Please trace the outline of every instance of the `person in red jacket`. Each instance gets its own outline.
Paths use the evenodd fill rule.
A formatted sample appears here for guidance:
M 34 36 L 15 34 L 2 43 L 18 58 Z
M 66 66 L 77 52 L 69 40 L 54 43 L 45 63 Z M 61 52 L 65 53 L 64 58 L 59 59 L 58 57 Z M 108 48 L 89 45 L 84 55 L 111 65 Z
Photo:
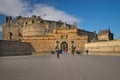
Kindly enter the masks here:
M 64 51 L 66 54 L 68 52 L 67 48 L 65 48 Z

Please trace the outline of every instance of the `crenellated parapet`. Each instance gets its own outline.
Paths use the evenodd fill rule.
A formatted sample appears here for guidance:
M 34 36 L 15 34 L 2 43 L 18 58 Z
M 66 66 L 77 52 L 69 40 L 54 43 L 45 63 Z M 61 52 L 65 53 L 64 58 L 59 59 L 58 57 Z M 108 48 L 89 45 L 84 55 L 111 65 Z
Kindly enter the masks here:
M 36 36 L 47 35 L 56 33 L 54 32 L 55 30 L 53 29 L 60 30 L 65 30 L 63 29 L 71 30 L 76 29 L 76 25 L 77 26 L 75 22 L 73 25 L 68 24 L 64 22 L 61 21 L 63 20 L 56 21 L 44 20 L 39 16 L 33 15 L 30 17 L 26 17 L 18 16 L 15 18 L 10 17 L 12 16 L 7 16 L 6 19 L 6 21 L 3 25 L 3 40 L 20 40 L 22 36 Z

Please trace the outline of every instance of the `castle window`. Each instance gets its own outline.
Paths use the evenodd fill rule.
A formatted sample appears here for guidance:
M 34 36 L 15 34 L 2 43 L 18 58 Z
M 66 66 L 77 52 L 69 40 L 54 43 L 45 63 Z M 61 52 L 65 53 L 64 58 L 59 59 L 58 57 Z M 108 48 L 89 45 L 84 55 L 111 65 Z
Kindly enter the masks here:
M 68 35 L 61 35 L 61 39 L 68 39 Z
M 27 26 L 27 21 L 26 24 Z

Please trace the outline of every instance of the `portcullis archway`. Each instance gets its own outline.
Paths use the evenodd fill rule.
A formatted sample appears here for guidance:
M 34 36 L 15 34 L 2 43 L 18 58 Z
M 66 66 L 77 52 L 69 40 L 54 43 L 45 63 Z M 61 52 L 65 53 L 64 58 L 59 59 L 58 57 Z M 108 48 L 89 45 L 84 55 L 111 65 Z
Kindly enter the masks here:
M 61 49 L 63 50 L 67 49 L 68 52 L 68 43 L 66 42 L 62 42 L 61 45 Z

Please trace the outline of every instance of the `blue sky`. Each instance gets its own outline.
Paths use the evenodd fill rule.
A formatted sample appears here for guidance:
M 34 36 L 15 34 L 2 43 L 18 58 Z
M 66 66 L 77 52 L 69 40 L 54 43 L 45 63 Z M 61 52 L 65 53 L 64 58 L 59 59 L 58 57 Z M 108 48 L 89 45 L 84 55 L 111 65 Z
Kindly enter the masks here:
M 89 31 L 93 31 L 96 30 L 97 34 L 101 28 L 101 30 L 107 29 L 110 27 L 111 30 L 114 34 L 115 39 L 120 38 L 120 31 L 119 33 L 120 27 L 120 1 L 118 0 L 0 0 L 0 24 L 1 26 L 5 19 L 5 16 L 12 16 L 14 17 L 19 15 L 26 16 L 30 16 L 34 14 L 40 16 L 44 19 L 51 20 L 56 20 L 56 21 L 61 19 L 61 20 L 65 21 L 70 24 L 73 24 L 74 21 L 76 21 L 78 26 L 80 29 L 84 29 Z M 2 34 L 0 31 L 0 39 L 2 39 Z M 45 14 L 46 14 L 46 16 L 42 16 Z M 1 32 L 1 28 L 0 26 L 0 30 Z

